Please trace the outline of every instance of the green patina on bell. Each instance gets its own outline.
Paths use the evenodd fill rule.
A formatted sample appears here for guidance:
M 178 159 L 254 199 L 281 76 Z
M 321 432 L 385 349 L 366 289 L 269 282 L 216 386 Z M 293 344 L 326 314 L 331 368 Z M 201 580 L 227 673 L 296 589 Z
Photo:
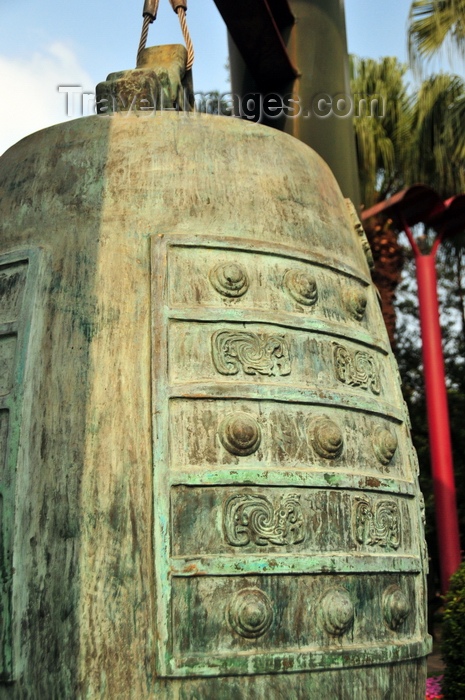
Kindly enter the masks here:
M 240 120 L 173 111 L 135 110 L 79 119 L 31 134 L 0 159 L 0 453 L 2 540 L 2 698 L 74 698 L 220 700 L 321 697 L 360 700 L 394 697 L 424 698 L 428 643 L 425 614 L 425 548 L 417 465 L 397 371 L 370 276 L 365 235 L 326 164 L 310 148 L 286 134 Z M 184 78 L 182 68 L 163 74 L 118 74 L 102 85 L 100 96 L 150 82 L 177 100 Z

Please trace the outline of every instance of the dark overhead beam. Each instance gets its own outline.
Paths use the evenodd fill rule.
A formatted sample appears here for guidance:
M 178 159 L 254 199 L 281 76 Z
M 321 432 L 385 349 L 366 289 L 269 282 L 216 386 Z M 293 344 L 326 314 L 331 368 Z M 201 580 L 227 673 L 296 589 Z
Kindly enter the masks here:
M 269 86 L 277 87 L 286 85 L 293 81 L 299 73 L 290 58 L 283 40 L 282 32 L 293 24 L 294 19 L 287 0 L 215 0 L 216 5 L 226 24 L 229 32 L 259 88 L 264 90 Z
M 290 7 L 288 0 L 267 0 L 267 3 L 273 17 L 278 28 L 281 32 L 285 29 L 292 26 L 294 23 L 295 19 Z
M 330 166 L 345 197 L 349 197 L 357 207 L 360 201 L 353 123 L 350 118 L 341 118 L 338 99 L 333 106 L 334 98 L 350 96 L 349 70 L 343 0 L 214 0 L 229 30 L 229 49 L 232 89 L 236 116 L 260 121 L 264 125 L 282 130 L 302 141 L 315 150 Z M 293 101 L 285 100 L 286 109 L 271 116 L 263 111 L 261 102 L 257 111 L 257 100 L 253 100 L 252 114 L 246 114 L 250 99 L 244 104 L 243 99 L 252 93 L 277 94 L 284 99 L 293 95 Z M 316 98 L 324 96 L 323 102 L 326 113 L 321 115 L 320 103 Z M 341 100 L 344 106 L 351 106 L 349 100 Z

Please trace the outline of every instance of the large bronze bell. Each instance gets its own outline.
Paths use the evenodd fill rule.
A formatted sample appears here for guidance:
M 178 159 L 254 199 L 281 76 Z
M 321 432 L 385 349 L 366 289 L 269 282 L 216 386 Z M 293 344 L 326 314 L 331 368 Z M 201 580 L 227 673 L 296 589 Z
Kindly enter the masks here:
M 308 147 L 286 134 L 240 120 L 164 111 L 82 118 L 30 135 L 0 159 L 0 443 L 2 538 L 2 698 L 79 698 L 199 700 L 342 699 L 423 698 L 428 645 L 425 617 L 425 549 L 417 465 L 398 377 L 370 274 L 364 233 L 325 163 Z

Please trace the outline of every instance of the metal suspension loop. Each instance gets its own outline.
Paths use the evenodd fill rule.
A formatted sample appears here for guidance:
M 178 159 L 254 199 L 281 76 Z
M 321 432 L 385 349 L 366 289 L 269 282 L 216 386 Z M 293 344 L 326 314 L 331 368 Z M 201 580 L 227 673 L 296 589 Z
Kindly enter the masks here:
M 152 20 L 151 20 L 149 15 L 144 16 L 144 17 L 139 46 L 137 54 L 137 61 L 136 65 L 139 65 L 141 54 L 145 48 L 147 40 L 148 34 L 149 26 Z
M 137 56 L 137 64 L 139 64 L 140 57 L 142 52 L 145 48 L 147 40 L 148 35 L 149 25 L 155 21 L 158 9 L 159 0 L 145 0 L 144 4 L 143 13 L 143 23 L 142 27 L 141 34 Z
M 191 70 L 194 60 L 194 50 L 193 45 L 188 28 L 186 18 L 187 4 L 187 0 L 169 0 L 173 9 L 178 16 L 187 51 L 187 57 L 186 70 Z M 159 0 L 145 0 L 143 11 L 143 22 L 137 57 L 137 65 L 139 64 L 142 53 L 146 46 L 148 34 L 149 26 L 156 18 L 159 2 Z
M 187 5 L 187 0 L 170 0 L 170 2 L 179 19 L 181 28 L 186 46 L 187 52 L 187 57 L 186 70 L 191 70 L 194 60 L 194 49 L 187 25 L 186 17 Z
M 180 8 L 177 12 L 181 27 L 187 51 L 187 57 L 186 70 L 191 70 L 194 60 L 194 49 L 193 45 L 187 25 L 186 17 L 186 13 L 184 9 Z

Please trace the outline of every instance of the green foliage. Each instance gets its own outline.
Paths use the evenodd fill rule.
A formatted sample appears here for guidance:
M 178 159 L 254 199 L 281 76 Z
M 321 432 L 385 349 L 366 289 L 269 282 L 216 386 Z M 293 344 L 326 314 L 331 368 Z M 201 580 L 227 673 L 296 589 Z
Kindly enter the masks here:
M 359 96 L 378 96 L 382 101 L 382 111 L 384 115 L 380 118 L 370 114 L 356 115 L 354 121 L 359 169 L 359 176 L 363 203 L 367 208 L 379 199 L 383 199 L 401 187 L 404 181 L 405 157 L 407 150 L 402 147 L 408 135 L 410 108 L 404 78 L 407 67 L 393 57 L 386 57 L 377 61 L 373 59 L 362 59 L 351 55 L 351 89 L 353 94 Z
M 465 564 L 464 562 L 451 579 L 449 590 L 446 597 L 446 606 L 444 616 L 442 652 L 446 666 L 443 683 L 443 691 L 447 700 L 463 700 L 465 696 Z
M 410 63 L 415 68 L 420 68 L 423 63 L 446 48 L 448 49 L 449 57 L 460 55 L 465 59 L 465 0 L 416 0 L 411 4 L 408 36 Z M 439 148 L 435 162 L 436 166 L 448 168 L 447 162 L 450 157 L 463 163 L 465 155 L 465 135 L 463 126 L 465 122 L 465 97 L 463 93 L 462 81 L 454 76 L 435 76 L 423 85 L 424 96 L 419 96 L 419 104 L 423 104 L 423 98 L 428 96 L 428 91 L 433 90 L 429 95 L 429 101 L 433 103 L 436 98 L 434 94 L 440 80 L 451 82 L 444 92 L 446 103 L 430 113 L 439 117 L 439 123 L 426 125 L 432 135 L 438 128 L 438 124 L 442 124 L 441 128 L 443 132 L 438 143 Z M 440 172 L 439 179 L 443 178 Z
M 463 54 L 465 45 L 465 0 L 416 0 L 411 4 L 410 15 L 410 24 L 408 33 L 409 53 L 412 64 L 417 65 L 423 59 L 430 57 L 449 43 L 449 48 L 454 48 Z
M 417 182 L 422 182 L 434 188 L 445 198 L 465 190 L 465 83 L 460 77 L 443 73 L 432 76 L 422 82 L 416 92 L 409 95 L 405 81 L 406 66 L 391 57 L 382 58 L 378 61 L 351 57 L 351 89 L 354 95 L 380 96 L 384 106 L 384 116 L 355 115 L 354 122 L 362 201 L 366 208 Z
M 205 93 L 199 93 L 195 94 L 195 110 L 203 114 L 207 114 L 225 116 L 231 116 L 233 112 L 233 105 L 229 94 L 225 93 L 223 94 L 216 90 Z
M 410 109 L 410 132 L 409 149 L 412 156 L 416 153 L 417 157 L 412 157 L 405 172 L 410 184 L 422 182 L 431 186 L 442 196 L 446 198 L 465 190 L 465 178 L 464 163 L 460 155 L 465 143 L 464 122 L 460 122 L 462 111 L 465 107 L 465 83 L 458 76 L 441 73 L 424 80 L 411 100 Z

